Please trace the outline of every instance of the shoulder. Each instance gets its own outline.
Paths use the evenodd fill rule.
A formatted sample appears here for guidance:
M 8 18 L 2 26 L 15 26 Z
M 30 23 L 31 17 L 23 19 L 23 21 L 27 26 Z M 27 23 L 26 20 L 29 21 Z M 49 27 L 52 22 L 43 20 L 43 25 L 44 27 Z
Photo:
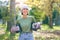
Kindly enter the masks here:
M 17 19 L 18 20 L 22 19 L 22 16 L 18 16 Z
M 34 16 L 28 16 L 28 18 L 34 18 Z
M 35 20 L 34 16 L 29 16 L 29 20 L 30 18 L 32 21 L 36 21 Z

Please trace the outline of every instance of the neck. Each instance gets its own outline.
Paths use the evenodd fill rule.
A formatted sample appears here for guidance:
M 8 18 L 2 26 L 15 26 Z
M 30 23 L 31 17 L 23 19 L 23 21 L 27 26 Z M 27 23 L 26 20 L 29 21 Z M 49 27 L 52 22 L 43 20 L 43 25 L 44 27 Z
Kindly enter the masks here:
M 27 18 L 27 15 L 23 15 L 23 18 Z

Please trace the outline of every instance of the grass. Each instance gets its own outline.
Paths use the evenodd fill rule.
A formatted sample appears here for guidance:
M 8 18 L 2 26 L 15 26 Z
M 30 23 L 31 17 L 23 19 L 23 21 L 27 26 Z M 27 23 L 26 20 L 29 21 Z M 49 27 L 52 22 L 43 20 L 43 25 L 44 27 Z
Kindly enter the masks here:
M 49 26 L 47 25 L 41 25 L 41 29 L 44 30 L 60 30 L 60 26 L 53 26 L 53 29 L 49 28 Z
M 0 40 L 8 40 L 9 36 L 10 36 L 10 32 L 7 32 L 5 31 L 6 29 L 6 25 L 1 25 L 0 23 L 0 30 L 2 27 L 4 31 L 4 32 L 6 32 L 5 34 L 1 34 L 0 36 Z M 44 30 L 50 30 L 51 31 L 60 30 L 60 26 L 53 26 L 53 29 L 49 28 L 49 26 L 47 25 L 41 25 L 41 30 L 39 31 Z M 48 38 L 46 38 L 39 36 L 41 37 L 35 37 L 35 40 L 48 40 L 46 39 L 51 40 L 60 40 L 59 36 L 57 39 L 56 37 L 50 38 L 52 37 Z M 18 40 L 19 33 L 18 32 L 15 36 L 14 40 Z M 0 33 L 3 32 L 1 29 L 0 32 Z

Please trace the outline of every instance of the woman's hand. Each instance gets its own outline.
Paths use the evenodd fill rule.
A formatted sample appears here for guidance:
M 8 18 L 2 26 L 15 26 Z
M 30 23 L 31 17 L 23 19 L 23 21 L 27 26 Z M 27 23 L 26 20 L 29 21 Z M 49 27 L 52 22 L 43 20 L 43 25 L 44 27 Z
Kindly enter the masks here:
M 33 30 L 38 31 L 36 30 L 40 29 L 41 26 L 39 22 L 35 23 L 33 23 L 32 28 Z
M 11 33 L 15 33 L 16 31 L 16 29 L 13 25 L 11 28 Z
M 11 31 L 11 33 L 16 33 L 16 31 L 20 31 L 19 26 L 12 26 Z

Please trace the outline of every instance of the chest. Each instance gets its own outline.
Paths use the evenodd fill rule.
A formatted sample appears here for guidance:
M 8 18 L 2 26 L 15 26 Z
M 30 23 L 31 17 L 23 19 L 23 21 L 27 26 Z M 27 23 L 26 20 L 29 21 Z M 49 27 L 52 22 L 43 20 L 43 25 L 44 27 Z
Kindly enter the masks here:
M 20 21 L 20 25 L 23 26 L 27 26 L 31 25 L 32 21 L 31 18 L 26 18 L 28 19 L 21 19 Z

